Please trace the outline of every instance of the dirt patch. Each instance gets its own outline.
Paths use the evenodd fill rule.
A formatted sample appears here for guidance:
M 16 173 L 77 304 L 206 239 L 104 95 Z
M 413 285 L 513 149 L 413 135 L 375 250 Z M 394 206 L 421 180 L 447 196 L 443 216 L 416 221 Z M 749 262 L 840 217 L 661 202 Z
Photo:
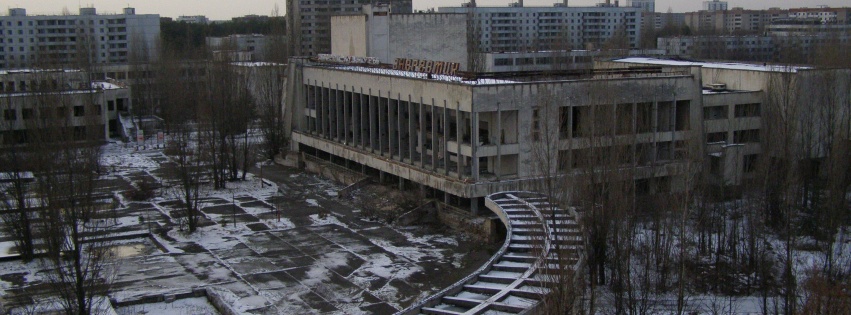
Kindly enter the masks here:
M 353 204 L 361 210 L 360 215 L 365 219 L 384 222 L 389 224 L 404 213 L 417 207 L 423 202 L 423 198 L 417 193 L 410 191 L 401 191 L 393 187 L 374 184 L 369 184 L 356 191 L 351 194 Z

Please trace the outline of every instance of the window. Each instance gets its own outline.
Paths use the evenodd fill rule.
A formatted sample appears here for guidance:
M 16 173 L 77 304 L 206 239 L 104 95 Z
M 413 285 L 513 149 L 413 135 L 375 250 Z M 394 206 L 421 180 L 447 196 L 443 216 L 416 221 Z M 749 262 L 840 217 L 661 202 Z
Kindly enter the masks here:
M 752 154 L 748 155 L 744 155 L 743 160 L 743 173 L 752 173 L 756 170 L 759 156 L 758 154 Z
M 735 107 L 735 117 L 756 117 L 760 116 L 760 103 L 752 103 L 750 104 L 737 104 Z
M 707 133 L 706 136 L 706 143 L 719 143 L 726 142 L 727 140 L 727 132 L 716 132 L 712 133 Z
M 690 101 L 688 100 L 676 101 L 676 113 L 675 130 L 679 131 L 688 130 L 690 129 Z
M 517 58 L 517 65 L 530 65 L 534 64 L 534 58 Z
M 540 118 L 539 116 L 540 114 L 538 109 L 533 109 L 532 126 L 532 140 L 535 141 L 539 141 L 540 139 Z
M 704 108 L 704 120 L 708 120 L 727 119 L 727 105 L 721 106 L 712 106 Z
M 75 106 L 73 107 L 74 117 L 80 117 L 85 115 L 85 111 L 84 106 Z
M 7 121 L 13 121 L 17 119 L 17 114 L 15 109 L 8 109 L 4 110 L 4 119 Z
M 34 117 L 34 112 L 32 108 L 26 108 L 22 109 L 22 119 L 26 120 L 31 119 Z
M 740 130 L 734 132 L 734 143 L 746 143 L 759 142 L 759 129 L 751 129 L 749 130 Z
M 512 58 L 498 58 L 494 60 L 494 65 L 497 66 L 510 66 L 514 65 L 514 62 Z
M 638 129 L 636 132 L 640 133 L 644 133 L 653 132 L 653 103 L 638 103 L 635 108 L 636 114 L 636 119 L 635 123 Z

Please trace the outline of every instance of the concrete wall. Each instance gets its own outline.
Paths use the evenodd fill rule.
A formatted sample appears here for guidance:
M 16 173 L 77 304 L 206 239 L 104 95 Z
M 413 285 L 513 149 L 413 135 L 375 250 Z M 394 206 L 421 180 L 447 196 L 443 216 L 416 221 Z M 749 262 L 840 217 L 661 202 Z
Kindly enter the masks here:
M 699 122 L 702 116 L 700 82 L 698 78 L 685 75 L 673 75 L 638 79 L 630 78 L 602 78 L 594 80 L 547 82 L 485 86 L 475 87 L 475 102 L 473 112 L 485 112 L 518 110 L 519 154 L 518 177 L 536 176 L 542 172 L 535 160 L 540 158 L 534 151 L 541 150 L 539 142 L 532 141 L 533 113 L 530 109 L 536 106 L 542 113 L 541 123 L 547 125 L 539 128 L 553 132 L 552 139 L 559 139 L 559 111 L 561 107 L 580 106 L 594 106 L 643 102 L 690 101 L 689 112 L 690 129 L 686 131 L 662 131 L 638 136 L 639 142 L 650 141 L 673 141 L 693 138 L 701 134 Z M 553 142 L 552 152 L 587 147 L 591 145 L 587 140 L 580 139 L 563 139 Z M 552 163 L 555 169 L 557 163 Z
M 452 83 L 445 81 L 432 80 L 386 75 L 366 75 L 362 72 L 312 67 L 305 67 L 303 84 L 311 84 L 318 81 L 321 85 L 338 89 L 385 97 L 391 96 L 403 99 L 411 99 L 416 102 L 442 107 L 446 104 L 447 108 L 454 109 L 458 103 L 462 111 L 471 111 L 472 96 L 470 84 Z
M 468 61 L 466 15 L 462 14 L 397 14 L 390 17 L 389 59 L 389 63 L 398 58 L 403 58 L 429 60 L 461 63 L 461 69 L 466 71 Z
M 352 15 L 350 16 L 335 16 L 331 17 L 331 53 L 335 55 L 346 56 L 369 57 L 367 54 L 367 38 L 366 15 Z

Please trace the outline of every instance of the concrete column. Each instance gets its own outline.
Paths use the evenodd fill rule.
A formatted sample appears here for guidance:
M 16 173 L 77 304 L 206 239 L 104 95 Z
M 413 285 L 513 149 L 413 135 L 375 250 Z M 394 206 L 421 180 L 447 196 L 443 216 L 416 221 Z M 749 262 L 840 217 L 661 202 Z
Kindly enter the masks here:
M 307 98 L 307 103 L 305 107 L 305 113 L 304 117 L 305 121 L 305 129 L 308 133 L 312 133 L 314 129 L 310 122 L 311 118 L 310 113 L 309 103 L 310 105 L 311 103 L 315 104 L 315 96 L 311 88 L 308 88 L 305 92 L 305 94 Z M 308 81 L 308 85 L 309 87 L 309 83 Z
M 474 181 L 479 181 L 479 162 L 477 154 L 478 141 L 479 137 L 479 120 L 477 112 L 472 112 L 471 115 L 472 124 L 471 147 L 472 156 L 471 158 L 472 162 L 471 175 Z
M 325 139 L 331 139 L 330 130 L 330 124 L 329 113 L 330 99 L 329 95 L 330 91 L 330 88 L 324 86 L 323 82 L 323 87 L 322 96 L 323 100 L 322 105 L 323 103 L 322 128 L 322 132 Z
M 398 177 L 398 188 L 400 191 L 404 190 L 404 184 L 405 180 L 401 177 Z
M 409 94 L 407 103 L 408 113 L 408 132 L 407 136 L 408 140 L 408 147 L 409 153 L 408 157 L 411 161 L 410 164 L 414 165 L 413 159 L 415 151 L 414 150 L 414 142 L 415 144 L 414 138 L 415 134 L 414 125 L 414 105 L 412 105 L 411 97 Z
M 321 87 L 317 86 L 315 81 L 314 83 L 313 90 L 314 107 L 313 111 L 314 110 L 313 129 L 314 134 L 318 135 L 320 134 L 321 122 L 320 123 L 321 115 L 321 100 L 322 102 L 320 91 L 321 93 Z
M 461 152 L 462 134 L 463 127 L 462 126 L 462 113 L 460 110 L 460 102 L 456 102 L 456 133 L 457 155 L 458 162 L 457 165 L 457 175 L 460 180 L 463 176 L 462 173 L 463 171 L 464 157 Z
M 432 97 L 431 106 L 431 138 L 432 160 L 432 170 L 436 172 L 438 163 L 438 157 L 437 153 L 439 148 L 438 149 L 437 136 L 437 114 L 434 100 Z
M 349 146 L 351 139 L 350 135 L 351 129 L 350 122 L 351 124 L 351 98 L 346 97 L 347 90 L 344 85 L 344 90 L 342 95 L 343 99 L 343 142 Z
M 379 156 L 384 156 L 385 151 L 384 148 L 384 136 L 386 128 L 385 124 L 386 122 L 386 118 L 384 107 L 381 96 L 381 91 L 378 91 L 377 105 L 377 111 L 376 111 L 378 123 L 376 136 L 378 143 Z
M 422 168 L 425 168 L 425 156 L 426 152 L 424 144 L 425 135 L 426 131 L 424 110 L 425 112 L 425 106 L 422 98 L 421 97 L 419 105 L 418 117 L 419 123 L 418 141 L 417 145 L 420 151 L 420 163 Z
M 363 88 L 361 88 L 360 95 L 360 104 L 358 107 L 358 115 L 360 115 L 360 126 L 357 127 L 360 129 L 360 141 L 361 149 L 369 152 L 368 144 L 369 146 L 369 95 L 367 95 L 363 92 Z
M 379 171 L 379 183 L 382 184 L 385 182 L 385 172 L 383 171 Z
M 338 87 L 336 91 L 337 98 L 336 115 L 337 137 L 338 142 L 346 142 L 345 123 L 345 92 Z
M 351 127 L 353 135 L 352 141 L 355 147 L 359 147 L 361 143 L 361 138 L 360 140 L 361 132 L 360 133 L 361 125 L 360 119 L 362 103 L 361 102 L 361 98 L 362 94 L 357 92 L 353 86 L 352 93 L 352 97 L 351 101 L 352 105 L 351 109 L 352 119 L 352 123 Z
M 501 124 L 502 120 L 501 113 L 500 104 L 498 101 L 497 106 L 497 129 L 496 127 L 497 135 L 496 134 L 497 148 L 496 165 L 493 169 L 498 181 L 500 179 L 501 167 L 502 166 L 501 161 L 501 156 L 502 134 L 502 128 Z
M 441 131 L 441 138 L 443 149 L 442 148 L 443 153 L 444 169 L 444 175 L 449 175 L 449 166 L 450 160 L 448 150 L 448 126 L 449 124 L 448 119 L 448 115 L 447 102 L 444 100 L 442 124 L 443 127 Z
M 389 157 L 392 159 L 397 152 L 396 147 L 397 149 L 398 140 L 397 131 L 398 122 L 396 110 L 398 106 L 398 101 L 394 99 L 388 99 L 387 119 L 388 133 L 388 145 Z
M 376 145 L 375 141 L 376 137 L 376 129 L 377 120 L 375 116 L 376 112 L 376 106 L 372 92 L 370 88 L 368 98 L 369 106 L 369 110 L 368 114 L 369 118 L 369 151 L 374 153 Z
M 444 203 L 449 204 L 450 204 L 450 194 L 445 192 L 443 193 L 444 197 Z
M 396 118 L 397 116 L 396 124 L 397 122 L 396 128 L 398 133 L 397 136 L 397 153 L 399 157 L 399 161 L 402 162 L 404 161 L 403 148 L 404 131 L 403 124 L 403 102 L 400 94 L 398 94 L 396 104 Z
M 316 113 L 316 117 L 315 122 L 317 135 L 321 137 L 323 125 L 322 124 L 323 110 L 322 112 L 323 107 L 322 102 L 323 102 L 322 91 L 323 89 L 321 85 L 315 87 L 316 91 L 315 91 L 317 99 L 316 100 L 316 107 L 315 109 Z
M 471 207 L 470 205 L 471 213 L 472 215 L 477 216 L 479 213 L 479 201 L 481 198 L 482 197 L 477 197 L 475 198 L 471 198 Z
M 333 140 L 337 140 L 339 139 L 338 135 L 339 131 L 338 124 L 339 120 L 338 113 L 338 90 L 338 85 L 335 85 L 333 88 L 329 87 L 329 109 L 330 113 L 329 118 L 330 134 L 329 138 Z

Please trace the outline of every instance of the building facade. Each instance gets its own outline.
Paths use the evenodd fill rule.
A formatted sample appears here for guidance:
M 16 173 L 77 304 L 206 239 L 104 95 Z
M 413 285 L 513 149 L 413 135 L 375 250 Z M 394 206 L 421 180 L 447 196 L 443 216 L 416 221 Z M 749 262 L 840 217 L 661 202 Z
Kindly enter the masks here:
M 655 0 L 627 0 L 626 2 L 626 6 L 631 7 L 641 8 L 644 12 L 656 12 L 655 5 Z
M 130 88 L 117 81 L 91 81 L 88 74 L 74 70 L 14 70 L 0 72 L 0 109 L 4 112 L 0 125 L 0 137 L 2 145 L 24 144 L 30 141 L 32 130 L 40 130 L 52 128 L 65 128 L 60 132 L 66 132 L 78 140 L 104 140 L 114 136 L 125 136 L 120 116 L 129 112 L 132 106 Z
M 208 48 L 212 50 L 214 54 L 219 53 L 223 53 L 230 57 L 228 60 L 237 61 L 250 61 L 265 60 L 267 49 L 267 42 L 268 38 L 266 35 L 252 34 L 237 34 L 224 37 L 206 37 L 206 43 Z
M 126 63 L 136 58 L 156 59 L 156 44 L 160 36 L 160 26 L 159 15 L 151 14 L 137 15 L 134 8 L 125 8 L 121 14 L 98 15 L 95 8 L 81 8 L 78 15 L 27 15 L 25 9 L 14 8 L 9 10 L 9 15 L 0 17 L 0 69 L 24 68 L 39 64 L 95 64 Z
M 613 5 L 602 4 L 594 7 L 571 7 L 565 6 L 543 7 L 526 7 L 520 6 L 498 7 L 438 7 L 438 13 L 454 13 L 467 15 L 471 23 L 472 37 L 477 38 L 484 52 L 516 52 L 561 49 L 637 48 L 641 37 L 642 15 L 643 8 L 631 7 L 620 7 Z
M 668 191 L 685 187 L 685 170 L 679 160 L 699 126 L 701 97 L 700 78 L 687 70 L 665 73 L 651 73 L 629 70 L 590 74 L 586 71 L 561 79 L 550 77 L 467 79 L 372 67 L 306 62 L 289 69 L 286 103 L 293 115 L 292 149 L 312 158 L 323 159 L 407 187 L 418 187 L 446 200 L 477 209 L 485 196 L 494 192 L 532 189 L 544 174 L 576 175 L 587 171 L 592 164 L 605 160 L 600 152 L 622 152 L 624 165 L 635 162 L 636 178 L 647 191 Z M 607 129 L 605 142 L 595 140 Z M 543 151 L 551 163 L 540 161 Z
M 701 118 L 703 151 L 705 155 L 704 167 L 714 184 L 735 186 L 745 184 L 753 175 L 757 161 L 766 154 L 773 158 L 786 159 L 792 158 L 817 160 L 823 158 L 828 150 L 824 141 L 833 137 L 837 139 L 851 139 L 846 127 L 829 130 L 829 126 L 840 126 L 847 123 L 850 110 L 847 105 L 851 100 L 851 69 L 818 69 L 806 67 L 755 64 L 677 61 L 646 58 L 625 58 L 607 62 L 597 63 L 598 67 L 657 66 L 672 69 L 687 67 L 698 67 L 703 85 Z M 790 128 L 796 130 L 790 142 L 771 150 L 765 146 L 772 141 L 772 132 L 779 128 Z M 793 95 L 807 95 L 802 97 L 780 98 L 787 90 Z M 792 115 L 787 119 L 776 119 L 780 115 Z M 786 151 L 786 146 L 793 146 L 797 149 Z M 793 152 L 793 156 L 784 156 Z
M 713 0 L 711 1 L 704 1 L 703 4 L 703 10 L 708 11 L 724 11 L 728 9 L 728 3 L 725 1 Z
M 209 24 L 210 22 L 208 18 L 206 16 L 202 15 L 196 15 L 194 16 L 180 16 L 175 20 L 178 22 L 182 22 L 194 24 Z
M 290 41 L 291 56 L 313 56 L 319 54 L 326 54 L 331 52 L 331 15 L 356 14 L 361 12 L 363 5 L 375 2 L 371 0 L 287 0 L 287 30 Z M 390 0 L 383 3 L 390 3 L 393 13 L 413 13 L 412 0 Z

